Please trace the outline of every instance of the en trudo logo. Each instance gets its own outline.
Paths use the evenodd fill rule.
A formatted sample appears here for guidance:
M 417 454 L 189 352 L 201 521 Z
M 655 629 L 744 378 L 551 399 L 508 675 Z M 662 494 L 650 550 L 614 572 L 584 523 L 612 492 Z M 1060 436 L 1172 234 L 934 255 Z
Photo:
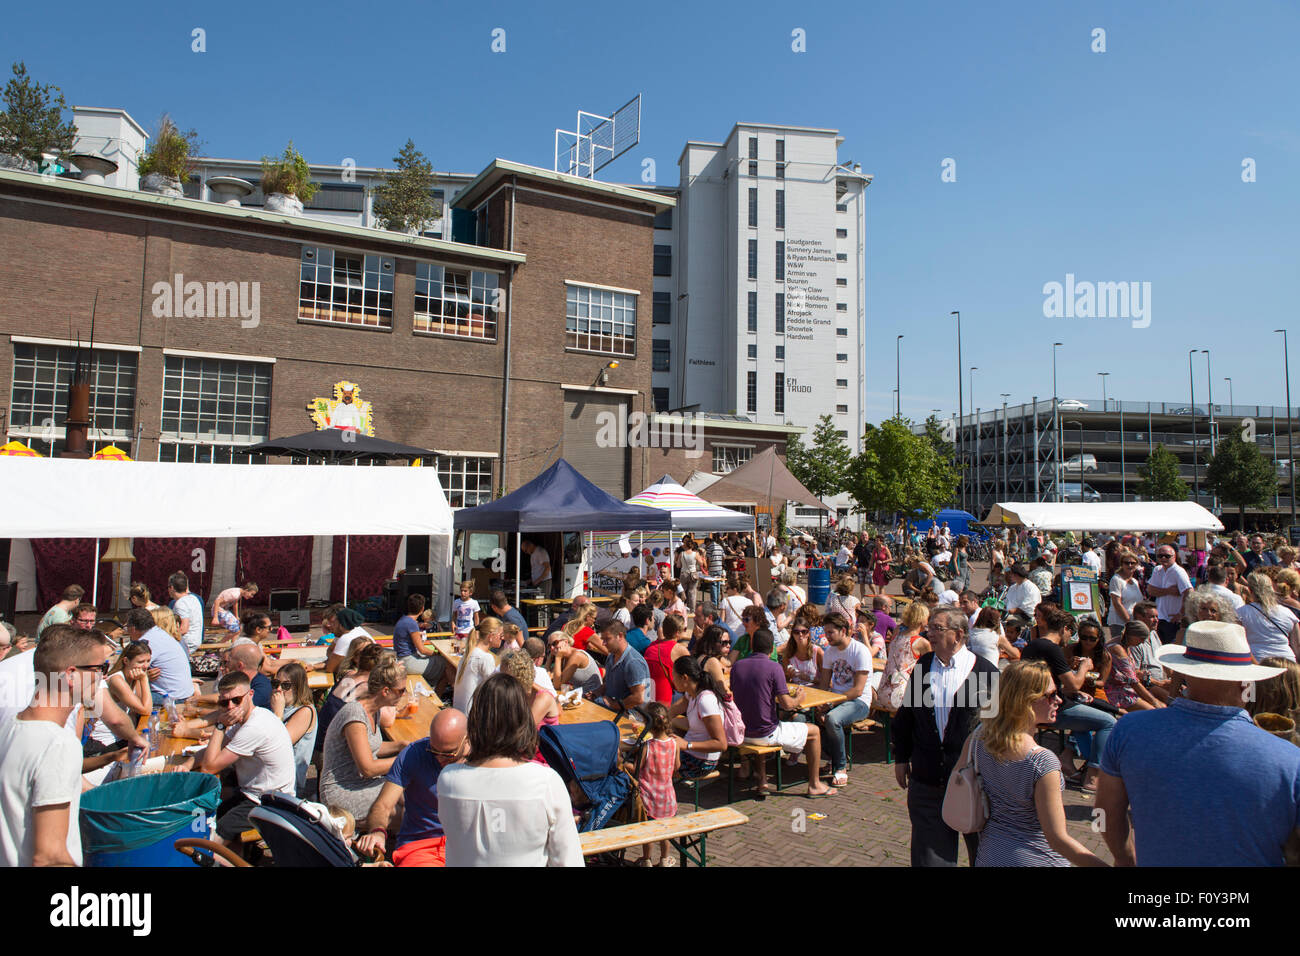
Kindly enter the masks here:
M 215 282 L 186 281 L 182 273 L 176 273 L 172 283 L 158 281 L 150 289 L 155 297 L 152 306 L 152 316 L 159 318 L 241 318 L 241 328 L 256 328 L 260 323 L 260 282 Z
M 1132 319 L 1132 328 L 1147 328 L 1151 321 L 1151 283 L 1132 281 L 1108 282 L 1076 281 L 1074 274 L 1067 273 L 1064 283 L 1051 281 L 1042 286 L 1044 296 L 1043 315 L 1048 318 L 1111 318 Z

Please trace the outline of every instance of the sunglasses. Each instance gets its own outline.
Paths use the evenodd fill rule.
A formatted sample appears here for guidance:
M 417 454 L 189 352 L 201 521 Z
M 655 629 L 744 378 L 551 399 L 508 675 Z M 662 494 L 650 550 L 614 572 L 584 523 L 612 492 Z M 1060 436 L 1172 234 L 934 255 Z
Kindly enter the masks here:
M 429 750 L 435 757 L 453 759 L 458 757 L 461 751 L 464 747 L 464 740 L 454 750 L 448 751 L 441 751 L 430 746 Z
M 791 631 L 792 634 L 809 634 L 811 629 L 807 628 L 793 628 Z
M 1057 698 L 1059 697 L 1058 692 L 1054 689 L 1034 698 L 1035 702 L 1042 700 L 1047 700 Z
M 111 667 L 110 663 L 105 662 L 101 664 L 89 665 L 74 665 L 75 669 L 83 671 L 98 671 L 102 674 L 106 675 L 109 671 Z
M 294 685 L 292 681 L 288 680 L 277 681 L 273 680 L 270 683 L 273 689 L 278 688 L 285 690 L 292 690 Z
M 234 697 L 218 700 L 218 706 L 227 708 L 238 707 L 249 693 L 247 693 Z

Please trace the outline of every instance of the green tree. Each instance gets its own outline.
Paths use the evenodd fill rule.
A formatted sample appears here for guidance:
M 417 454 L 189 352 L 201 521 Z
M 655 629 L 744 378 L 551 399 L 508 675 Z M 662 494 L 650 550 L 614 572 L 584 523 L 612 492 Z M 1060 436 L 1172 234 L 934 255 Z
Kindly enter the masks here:
M 879 511 L 900 512 L 909 516 L 916 512 L 929 517 L 951 499 L 958 486 L 958 474 L 951 457 L 940 454 L 925 434 L 913 434 L 910 420 L 897 416 L 882 423 L 879 427 L 868 425 L 863 437 L 863 451 L 853 459 L 846 489 L 852 496 L 858 512 Z
M 840 435 L 830 415 L 822 415 L 814 429 L 811 447 L 805 448 L 797 436 L 791 436 L 786 445 L 786 465 L 794 476 L 815 496 L 820 499 L 832 496 L 846 490 L 846 482 L 853 456 L 846 442 Z
M 12 64 L 13 76 L 6 86 L 3 96 L 4 111 L 0 115 L 0 153 L 19 155 L 39 165 L 42 152 L 66 154 L 71 152 L 76 133 L 73 123 L 63 121 L 63 114 L 67 107 L 62 91 L 58 87 L 33 83 L 22 62 Z
M 441 215 L 441 209 L 432 196 L 437 180 L 430 162 L 409 138 L 397 157 L 393 157 L 397 170 L 386 174 L 386 182 L 375 189 L 374 211 L 382 228 L 402 232 L 412 231 L 419 233 Z
M 1246 442 L 1233 430 L 1218 442 L 1217 451 L 1209 461 L 1206 471 L 1206 483 L 1225 503 L 1237 505 L 1241 526 L 1245 528 L 1244 515 L 1246 507 L 1263 507 L 1277 491 L 1277 477 L 1272 463 L 1264 457 L 1254 443 Z
M 1141 480 L 1137 492 L 1143 499 L 1153 501 L 1182 501 L 1188 498 L 1188 486 L 1179 473 L 1179 463 L 1175 455 L 1162 445 L 1155 447 L 1144 463 L 1138 466 L 1138 470 Z
M 926 439 L 941 457 L 950 460 L 955 459 L 955 448 L 953 442 L 947 437 L 948 431 L 952 426 L 951 422 L 946 424 L 938 419 L 935 415 L 931 414 L 926 420 L 924 424 Z

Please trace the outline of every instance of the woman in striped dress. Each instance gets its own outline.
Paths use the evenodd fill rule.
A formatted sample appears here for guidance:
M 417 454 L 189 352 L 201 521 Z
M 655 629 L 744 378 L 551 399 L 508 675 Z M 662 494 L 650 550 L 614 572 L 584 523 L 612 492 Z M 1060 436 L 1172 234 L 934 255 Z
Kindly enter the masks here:
M 975 761 L 989 805 L 989 818 L 980 836 L 975 866 L 1106 866 L 1104 862 L 1068 833 L 1061 794 L 1064 784 L 1057 755 L 1034 742 L 1035 726 L 1054 722 L 1060 701 L 1048 666 L 1042 661 L 1016 661 L 1009 665 L 999 680 L 999 707 L 995 716 L 987 720 L 966 742 L 967 753 L 973 748 Z

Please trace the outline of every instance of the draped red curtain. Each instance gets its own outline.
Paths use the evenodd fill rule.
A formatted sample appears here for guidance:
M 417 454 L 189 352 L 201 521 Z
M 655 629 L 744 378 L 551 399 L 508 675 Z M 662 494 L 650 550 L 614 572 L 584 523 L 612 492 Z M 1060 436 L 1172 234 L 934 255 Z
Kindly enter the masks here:
M 331 601 L 339 602 L 343 601 L 345 560 L 345 542 L 349 543 L 347 559 L 348 598 L 352 601 L 383 594 L 383 584 L 392 578 L 402 537 L 395 535 L 359 535 L 345 536 L 337 535 L 332 538 Z
M 132 579 L 143 581 L 149 589 L 155 603 L 165 605 L 169 604 L 168 580 L 175 571 L 184 571 L 188 577 L 190 590 L 202 600 L 207 608 L 210 596 L 215 537 L 190 537 L 186 538 L 135 538 L 131 547 L 137 560 L 132 567 Z M 196 565 L 203 570 L 195 570 Z
M 258 593 L 249 604 L 264 607 L 268 605 L 270 592 L 278 588 L 294 588 L 298 590 L 301 601 L 305 604 L 308 599 L 310 586 L 313 538 L 309 536 L 273 536 L 269 537 L 241 537 L 237 539 L 236 580 L 225 586 L 241 585 L 250 581 L 258 585 Z
M 62 538 L 58 539 L 30 539 L 35 562 L 39 609 L 42 613 L 59 600 L 64 588 L 72 584 L 80 584 L 85 590 L 85 602 L 90 603 L 94 589 L 91 570 L 95 562 L 95 538 Z M 99 586 L 97 603 L 102 610 L 111 607 L 112 564 L 99 564 L 98 571 Z M 123 563 L 121 575 L 129 580 L 133 565 Z M 100 539 L 100 555 L 107 547 L 108 539 Z

